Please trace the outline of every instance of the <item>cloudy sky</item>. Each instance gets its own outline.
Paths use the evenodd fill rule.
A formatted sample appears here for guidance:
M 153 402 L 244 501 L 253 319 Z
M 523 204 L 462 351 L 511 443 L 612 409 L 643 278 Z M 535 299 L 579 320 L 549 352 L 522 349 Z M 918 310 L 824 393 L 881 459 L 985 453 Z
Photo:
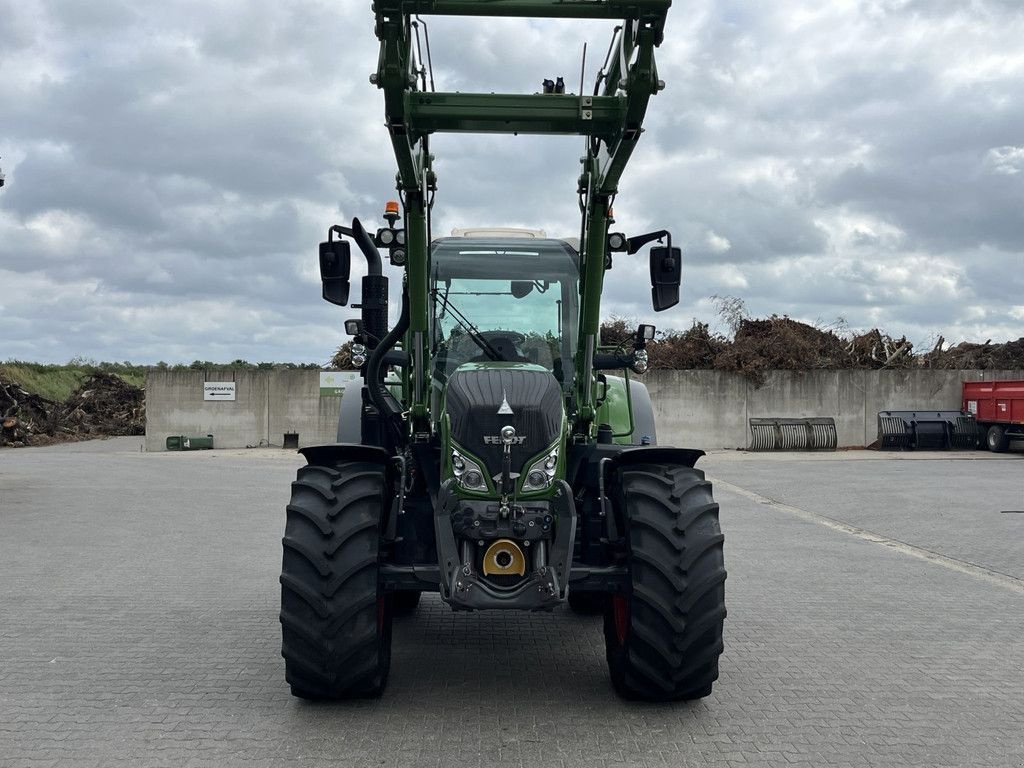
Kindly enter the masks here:
M 342 340 L 341 320 L 350 314 L 320 301 L 315 248 L 329 224 L 359 216 L 373 221 L 393 192 L 394 163 L 382 123 L 382 97 L 367 80 L 378 55 L 369 0 L 161 0 L 0 0 L 0 164 L 8 183 L 0 192 L 0 357 L 63 362 L 72 357 L 143 362 L 235 359 L 324 361 Z M 740 297 L 754 316 L 776 313 L 827 325 L 842 317 L 854 331 L 878 326 L 924 345 L 940 334 L 950 341 L 1024 337 L 1024 4 L 1019 0 L 676 0 L 657 61 L 667 89 L 652 100 L 646 133 L 621 186 L 615 216 L 626 233 L 669 227 L 686 253 L 681 305 L 655 317 L 643 262 L 617 258 L 604 307 L 614 313 L 683 329 L 695 318 L 718 324 L 713 295 Z M 434 234 L 469 225 L 532 225 L 558 236 L 578 231 L 575 189 L 581 140 L 444 135 L 433 142 L 439 182 Z M 438 90 L 535 92 L 543 78 L 563 75 L 576 91 L 583 41 L 589 42 L 588 90 L 611 32 L 609 24 L 435 19 L 429 23 Z

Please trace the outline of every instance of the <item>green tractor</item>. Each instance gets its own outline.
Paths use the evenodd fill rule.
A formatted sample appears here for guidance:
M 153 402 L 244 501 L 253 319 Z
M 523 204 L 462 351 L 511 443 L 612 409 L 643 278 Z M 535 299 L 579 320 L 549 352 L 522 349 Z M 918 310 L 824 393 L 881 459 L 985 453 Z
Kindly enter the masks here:
M 658 445 L 654 411 L 646 387 L 628 375 L 645 371 L 653 326 L 641 324 L 632 343 L 609 349 L 599 344 L 600 297 L 614 253 L 626 258 L 648 245 L 653 307 L 658 312 L 678 303 L 682 255 L 665 230 L 630 237 L 609 230 L 618 180 L 635 146 L 649 98 L 663 87 L 653 62 L 671 0 L 374 0 L 381 55 L 372 82 L 384 91 L 387 124 L 397 159 L 400 204 L 388 203 L 383 227 L 369 232 L 358 219 L 331 228 L 318 253 L 325 300 L 348 304 L 353 242 L 367 261 L 358 318 L 345 322 L 361 377 L 346 388 L 335 443 L 302 449 L 307 462 L 293 483 L 284 539 L 281 617 L 287 680 L 294 695 L 310 699 L 339 699 L 381 695 L 389 674 L 392 617 L 415 611 L 422 592 L 436 592 L 454 610 L 552 610 L 565 600 L 574 612 L 602 614 L 609 670 L 615 690 L 627 698 L 661 701 L 707 697 L 717 676 L 725 614 L 723 540 L 710 484 L 694 466 L 703 451 Z M 582 222 L 579 238 L 560 240 L 529 231 L 479 230 L 433 239 L 429 222 L 436 186 L 428 140 L 439 131 L 575 134 L 587 137 L 578 189 Z M 621 18 L 592 96 L 565 93 L 563 84 L 545 80 L 542 94 L 513 95 L 436 92 L 419 40 L 429 14 Z M 383 254 L 402 271 L 401 314 L 391 325 Z

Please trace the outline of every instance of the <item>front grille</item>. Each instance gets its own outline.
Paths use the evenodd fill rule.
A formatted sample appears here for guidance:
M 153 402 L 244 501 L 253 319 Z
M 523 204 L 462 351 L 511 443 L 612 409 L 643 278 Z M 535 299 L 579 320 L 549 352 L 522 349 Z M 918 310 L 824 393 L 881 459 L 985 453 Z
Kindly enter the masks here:
M 452 438 L 468 451 L 483 459 L 491 477 L 501 472 L 503 445 L 485 442 L 485 437 L 498 437 L 503 426 L 512 425 L 518 436 L 527 438 L 523 443 L 513 445 L 511 451 L 513 472 L 522 471 L 524 462 L 542 451 L 559 437 L 562 418 L 562 393 L 557 381 L 550 372 L 509 368 L 490 368 L 474 370 L 457 370 L 449 380 L 446 392 L 446 411 L 450 419 Z M 497 413 L 506 400 L 514 414 L 508 416 Z

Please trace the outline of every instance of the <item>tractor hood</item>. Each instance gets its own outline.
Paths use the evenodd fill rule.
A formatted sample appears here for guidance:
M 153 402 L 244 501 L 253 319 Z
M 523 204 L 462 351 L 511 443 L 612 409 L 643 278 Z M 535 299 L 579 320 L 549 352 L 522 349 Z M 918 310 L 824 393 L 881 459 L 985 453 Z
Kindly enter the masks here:
M 513 426 L 517 435 L 511 447 L 511 462 L 514 472 L 522 472 L 526 462 L 552 445 L 561 437 L 563 416 L 562 389 L 552 373 L 541 366 L 519 363 L 468 363 L 459 367 L 448 380 L 445 393 L 445 411 L 449 421 L 451 438 L 460 446 L 485 462 L 488 474 L 492 477 L 501 472 L 503 446 L 500 438 L 502 427 Z

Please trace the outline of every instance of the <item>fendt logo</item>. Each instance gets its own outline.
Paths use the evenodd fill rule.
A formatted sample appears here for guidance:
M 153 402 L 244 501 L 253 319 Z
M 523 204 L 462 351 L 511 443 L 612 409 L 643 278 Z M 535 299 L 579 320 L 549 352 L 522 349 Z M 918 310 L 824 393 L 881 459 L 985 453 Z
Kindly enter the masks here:
M 504 444 L 501 435 L 486 435 L 482 438 L 485 444 L 496 445 Z M 510 439 L 510 444 L 523 445 L 526 440 L 526 436 L 515 436 Z

